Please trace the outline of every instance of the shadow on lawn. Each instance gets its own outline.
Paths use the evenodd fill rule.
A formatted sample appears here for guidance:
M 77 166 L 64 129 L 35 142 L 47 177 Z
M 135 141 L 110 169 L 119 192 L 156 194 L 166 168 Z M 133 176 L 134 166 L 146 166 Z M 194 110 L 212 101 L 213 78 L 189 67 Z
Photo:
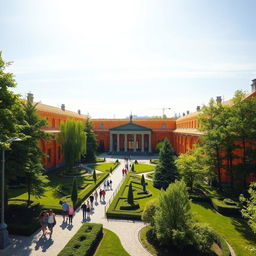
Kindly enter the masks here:
M 253 234 L 253 233 L 245 220 L 240 218 L 232 218 L 232 223 L 237 231 L 247 240 L 249 241 L 251 245 L 253 245 L 256 249 L 256 241 L 255 234 Z

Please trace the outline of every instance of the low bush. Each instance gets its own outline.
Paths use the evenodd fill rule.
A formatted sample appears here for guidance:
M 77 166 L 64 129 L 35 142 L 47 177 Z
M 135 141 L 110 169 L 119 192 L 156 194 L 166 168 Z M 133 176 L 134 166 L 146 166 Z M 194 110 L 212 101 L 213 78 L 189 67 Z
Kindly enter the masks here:
M 212 198 L 211 201 L 213 206 L 215 210 L 224 215 L 229 216 L 241 216 L 240 207 L 236 205 L 229 205 L 225 203 L 222 199 L 214 198 Z
M 23 200 L 9 200 L 6 215 L 6 222 L 8 226 L 8 230 L 10 234 L 21 235 L 29 236 L 30 235 L 36 231 L 40 226 L 39 220 L 38 219 L 41 209 L 39 202 L 33 201 L 28 207 L 27 205 L 27 201 Z
M 81 227 L 78 231 L 71 239 L 63 249 L 58 255 L 59 256 L 89 256 L 93 255 L 94 252 L 97 246 L 103 235 L 102 224 L 86 223 L 81 226 Z

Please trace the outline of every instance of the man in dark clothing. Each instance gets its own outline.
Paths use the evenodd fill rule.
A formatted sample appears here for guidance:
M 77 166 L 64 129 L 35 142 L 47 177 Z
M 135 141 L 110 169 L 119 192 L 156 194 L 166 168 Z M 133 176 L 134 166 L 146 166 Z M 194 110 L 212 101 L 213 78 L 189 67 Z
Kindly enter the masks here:
M 83 222 L 86 218 L 86 213 L 87 207 L 85 203 L 86 202 L 84 202 L 81 207 L 83 214 Z
M 91 208 L 93 208 L 93 206 L 94 196 L 92 194 L 89 198 L 91 204 Z

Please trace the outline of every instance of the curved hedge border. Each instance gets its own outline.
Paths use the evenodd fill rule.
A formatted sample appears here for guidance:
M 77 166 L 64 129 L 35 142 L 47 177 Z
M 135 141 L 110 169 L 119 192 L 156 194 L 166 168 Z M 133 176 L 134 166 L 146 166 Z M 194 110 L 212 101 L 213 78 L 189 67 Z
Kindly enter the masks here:
M 221 248 L 222 252 L 219 256 L 230 256 L 231 254 L 228 246 L 226 242 L 221 236 L 214 232 L 212 233 L 215 241 L 218 245 Z
M 230 205 L 225 204 L 221 199 L 216 198 L 212 198 L 211 200 L 212 206 L 213 206 L 215 210 L 224 215 L 231 216 L 241 216 L 240 207 L 236 206 Z
M 95 250 L 103 236 L 103 225 L 101 224 L 90 223 L 86 223 L 81 226 L 81 227 L 77 232 L 70 240 L 63 249 L 58 255 L 59 256 L 90 256 L 94 254 Z

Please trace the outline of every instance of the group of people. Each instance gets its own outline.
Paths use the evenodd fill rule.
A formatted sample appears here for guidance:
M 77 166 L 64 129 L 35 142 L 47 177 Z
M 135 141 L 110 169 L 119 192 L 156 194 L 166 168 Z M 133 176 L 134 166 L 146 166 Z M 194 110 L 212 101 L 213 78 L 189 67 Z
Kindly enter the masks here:
M 81 208 L 83 215 L 83 220 L 84 222 L 87 218 L 90 219 L 90 215 L 92 214 L 94 202 L 95 202 L 95 205 L 98 205 L 98 197 L 100 201 L 101 202 L 105 202 L 106 190 L 112 190 L 112 181 L 111 179 L 104 181 L 104 188 L 100 188 L 99 193 L 97 189 L 96 189 L 94 193 L 89 196 L 88 200 L 84 202 L 81 206 Z M 45 210 L 41 212 L 39 218 L 43 235 L 42 236 L 46 237 L 46 233 L 47 229 L 48 228 L 50 232 L 50 239 L 52 238 L 53 228 L 56 224 L 55 212 L 54 214 L 51 208 L 50 210 L 47 211 Z M 61 205 L 63 218 L 63 223 L 67 221 L 69 225 L 73 225 L 72 224 L 73 217 L 75 213 L 74 209 L 68 202 L 64 201 L 59 201 L 60 205 Z
M 110 178 L 109 180 L 105 180 L 104 183 L 104 190 L 112 190 L 112 181 Z
M 53 213 L 52 209 L 47 210 L 49 211 L 42 211 L 39 216 L 39 222 L 40 220 L 41 227 L 43 234 L 43 235 L 41 236 L 46 237 L 46 233 L 47 229 L 48 228 L 50 232 L 50 239 L 51 239 L 53 231 L 53 228 L 56 224 L 55 213 Z
M 128 171 L 128 169 L 127 168 L 123 168 L 122 170 L 122 174 L 123 176 L 127 175 Z
M 60 203 L 62 208 L 63 214 L 63 222 L 68 221 L 68 224 L 71 225 L 72 225 L 72 222 L 74 214 L 74 208 L 71 206 L 65 201 L 64 202 L 62 201 L 58 202 Z

